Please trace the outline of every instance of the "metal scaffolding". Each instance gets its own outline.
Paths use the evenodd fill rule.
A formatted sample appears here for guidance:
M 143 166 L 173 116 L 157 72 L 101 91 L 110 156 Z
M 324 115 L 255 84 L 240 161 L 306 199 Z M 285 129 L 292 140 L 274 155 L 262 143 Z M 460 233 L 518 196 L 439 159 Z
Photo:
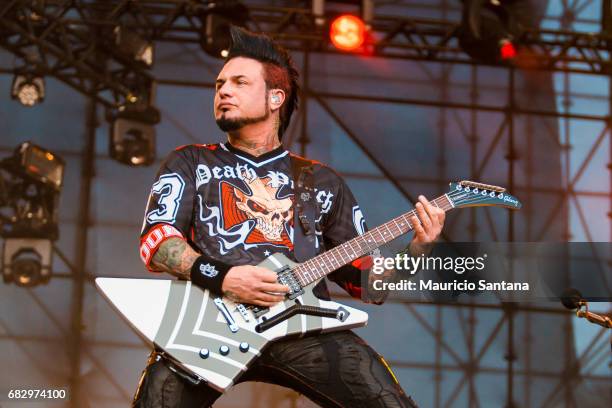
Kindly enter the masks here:
M 515 101 L 517 67 L 506 66 L 506 82 L 501 88 L 509 92 L 504 106 L 478 103 L 478 64 L 463 53 L 457 43 L 458 23 L 445 20 L 376 15 L 371 24 L 376 42 L 365 47 L 372 57 L 402 59 L 425 63 L 444 64 L 441 76 L 430 78 L 440 84 L 442 98 L 433 101 L 420 98 L 400 98 L 315 90 L 311 86 L 311 56 L 321 53 L 339 53 L 328 42 L 323 28 L 316 24 L 310 8 L 279 7 L 248 5 L 252 29 L 267 32 L 287 48 L 303 54 L 301 127 L 293 129 L 288 139 L 299 144 L 300 153 L 304 154 L 310 141 L 308 130 L 309 103 L 318 105 L 364 154 L 386 179 L 410 202 L 418 201 L 404 186 L 405 181 L 418 181 L 443 187 L 448 122 L 455 121 L 470 145 L 470 177 L 478 180 L 495 151 L 503 151 L 507 166 L 507 186 L 509 191 L 536 192 L 554 196 L 556 204 L 539 230 L 528 231 L 527 236 L 534 241 L 542 240 L 570 201 L 574 205 L 588 240 L 594 240 L 579 197 L 596 197 L 611 200 L 609 219 L 612 214 L 612 178 L 609 192 L 578 190 L 577 183 L 606 138 L 610 146 L 608 171 L 612 162 L 611 114 L 601 115 L 570 112 L 569 102 L 572 96 L 567 79 L 573 74 L 609 75 L 610 69 L 609 37 L 599 33 L 582 33 L 571 30 L 572 19 L 566 19 L 563 30 L 530 29 L 521 40 L 532 52 L 530 67 L 535 70 L 563 73 L 565 79 L 563 112 L 521 106 Z M 86 142 L 82 157 L 81 212 L 78 217 L 76 259 L 72 262 L 56 247 L 55 252 L 72 271 L 64 277 L 73 280 L 71 326 L 68 334 L 35 294 L 28 290 L 33 301 L 70 341 L 72 406 L 79 407 L 79 373 L 82 355 L 87 354 L 126 400 L 130 398 L 82 343 L 83 294 L 85 286 L 93 283 L 94 276 L 86 270 L 87 236 L 90 227 L 89 208 L 93 170 L 97 104 L 107 107 L 118 107 L 134 90 L 125 85 L 133 78 L 142 77 L 166 86 L 215 88 L 213 83 L 154 77 L 149 71 L 131 63 L 105 40 L 91 40 L 119 24 L 135 29 L 151 40 L 178 43 L 200 43 L 201 23 L 198 17 L 201 3 L 190 1 L 53 1 L 37 2 L 13 0 L 0 5 L 0 46 L 36 68 L 43 75 L 52 76 L 91 98 L 86 121 Z M 523 352 L 530 358 L 530 337 L 536 335 L 529 319 L 533 316 L 563 316 L 568 333 L 572 332 L 570 315 L 558 309 L 531 305 L 438 304 L 413 302 L 405 304 L 406 310 L 434 340 L 435 362 L 390 361 L 393 367 L 433 370 L 435 386 L 434 407 L 451 407 L 462 391 L 467 388 L 469 407 L 480 407 L 475 376 L 480 373 L 506 374 L 506 408 L 519 406 L 530 407 L 531 378 L 559 380 L 542 406 L 579 407 L 573 392 L 581 380 L 604 380 L 608 377 L 588 373 L 587 368 L 597 366 L 605 357 L 604 329 L 600 330 L 585 352 L 567 361 L 563 373 L 556 373 L 537 367 L 516 368 L 518 343 L 524 344 Z M 343 100 L 421 106 L 439 110 L 440 173 L 429 178 L 408 179 L 397 177 L 329 103 Z M 566 164 L 560 187 L 543 188 L 517 184 L 515 176 L 515 122 L 518 115 L 551 118 L 564 122 L 564 139 L 557 142 Z M 572 177 L 570 171 L 570 120 L 600 121 L 605 126 Z M 460 103 L 449 100 L 450 73 L 455 63 L 471 65 L 470 103 Z M 443 315 L 454 314 L 464 328 L 463 337 L 469 354 L 461 357 L 444 338 Z M 496 113 L 503 117 L 483 155 L 478 157 L 478 116 L 480 112 Z M 505 369 L 481 366 L 482 357 L 505 330 L 507 344 Z M 483 310 L 499 312 L 495 324 L 484 342 L 477 348 L 473 336 L 479 316 Z M 507 219 L 506 234 L 501 233 L 486 210 L 487 229 L 496 240 L 515 241 L 515 220 L 511 212 Z M 444 372 L 460 372 L 461 378 L 444 401 L 442 387 Z M 477 240 L 477 220 L 473 210 L 463 216 L 469 218 L 469 238 Z M 580 1 L 563 3 L 564 15 L 578 17 Z M 450 219 L 445 229 L 446 238 L 455 234 L 459 216 Z M 419 309 L 435 308 L 435 322 L 425 320 Z M 516 400 L 517 376 L 524 376 L 522 401 Z M 0 338 L 46 340 L 42 338 L 6 334 Z M 564 339 L 568 357 L 572 355 L 572 335 Z M 523 324 L 523 339 L 517 339 L 516 324 Z M 458 111 L 469 111 L 468 124 L 458 115 Z M 108 347 L 139 347 L 132 344 L 116 343 Z M 442 362 L 443 352 L 451 357 L 452 363 Z M 607 102 L 612 108 L 612 80 Z M 349 177 L 372 177 L 356 172 Z M 563 238 L 572 239 L 566 226 Z M 556 131 L 551 130 L 550 137 L 557 139 Z M 563 401 L 556 399 L 562 393 Z

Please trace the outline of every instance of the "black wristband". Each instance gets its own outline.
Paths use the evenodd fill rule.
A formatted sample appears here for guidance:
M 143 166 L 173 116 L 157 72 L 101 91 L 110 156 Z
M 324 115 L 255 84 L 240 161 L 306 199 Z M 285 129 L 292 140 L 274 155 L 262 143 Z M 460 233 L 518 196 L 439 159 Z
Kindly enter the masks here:
M 222 295 L 222 286 L 223 280 L 228 271 L 232 268 L 232 265 L 227 264 L 205 255 L 202 255 L 197 258 L 192 267 L 190 272 L 190 276 L 192 283 L 204 289 L 208 289 L 218 295 Z

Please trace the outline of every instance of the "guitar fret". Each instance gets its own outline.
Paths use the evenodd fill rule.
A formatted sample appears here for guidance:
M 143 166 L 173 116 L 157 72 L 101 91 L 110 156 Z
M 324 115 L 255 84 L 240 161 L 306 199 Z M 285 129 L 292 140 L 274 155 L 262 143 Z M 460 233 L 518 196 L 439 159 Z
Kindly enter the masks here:
M 367 245 L 364 240 L 363 235 L 355 238 L 355 244 L 357 248 L 357 250 L 354 249 L 354 252 L 359 255 L 364 253 L 364 249 L 367 248 Z M 364 246 L 365 244 L 365 248 Z
M 332 265 L 338 264 L 338 261 L 335 255 L 335 248 L 333 249 L 329 251 L 328 251 L 333 258 L 334 263 Z M 335 269 L 337 268 L 332 268 Z
M 302 271 L 298 271 L 297 275 L 297 279 L 300 284 L 300 285 L 304 285 L 305 280 L 306 281 L 308 281 L 303 279 L 303 273 Z M 307 272 L 306 276 L 308 280 L 310 277 L 310 276 Z
M 386 224 L 382 224 L 386 227 L 387 231 L 390 235 L 392 238 L 394 235 L 392 231 L 391 231 L 388 224 L 390 223 L 384 223 Z
M 329 270 L 331 270 L 330 266 L 331 262 L 329 251 L 322 254 L 324 255 L 323 258 L 324 258 L 326 271 Z
M 309 279 L 311 278 L 310 273 L 308 266 L 305 265 L 304 267 L 304 271 L 303 272 L 308 280 Z
M 398 226 L 397 222 L 395 218 L 391 221 L 395 224 L 395 226 L 398 230 L 398 234 L 401 234 L 401 228 L 399 228 L 399 224 Z
M 343 259 L 343 262 L 347 262 L 350 261 L 351 256 L 349 254 L 345 244 L 341 244 L 340 246 L 345 252 L 347 256 L 348 261 L 347 261 Z
M 348 258 L 348 262 L 352 262 L 350 261 L 353 260 L 355 255 L 355 252 L 350 243 L 350 241 L 349 241 L 342 245 L 344 245 L 344 249 L 346 253 Z M 351 250 L 351 252 L 348 251 Z M 352 255 L 351 253 L 352 251 Z
M 378 234 L 380 237 L 380 244 L 379 243 L 379 241 L 375 239 L 376 243 L 379 244 L 379 245 L 381 244 L 384 243 L 384 238 L 382 232 L 380 231 L 380 227 L 378 227 L 375 229 Z

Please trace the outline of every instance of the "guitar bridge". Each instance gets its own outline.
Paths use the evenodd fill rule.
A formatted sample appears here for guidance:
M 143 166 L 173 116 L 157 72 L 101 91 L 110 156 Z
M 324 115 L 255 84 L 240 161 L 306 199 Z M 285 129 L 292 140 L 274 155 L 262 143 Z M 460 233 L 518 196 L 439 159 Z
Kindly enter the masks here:
M 278 282 L 289 287 L 289 292 L 287 295 L 288 299 L 292 300 L 302 295 L 304 291 L 301 285 L 294 274 L 292 270 L 289 266 L 285 265 L 282 269 L 276 271 L 278 276 Z

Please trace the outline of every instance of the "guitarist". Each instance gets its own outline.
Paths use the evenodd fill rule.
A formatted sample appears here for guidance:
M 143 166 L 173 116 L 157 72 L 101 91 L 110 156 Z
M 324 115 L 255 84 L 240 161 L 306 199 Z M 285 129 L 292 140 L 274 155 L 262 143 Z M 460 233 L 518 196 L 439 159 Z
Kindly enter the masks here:
M 183 146 L 170 153 L 160 168 L 148 200 L 141 239 L 140 254 L 148 269 L 155 272 L 166 272 L 239 302 L 268 307 L 282 300 L 289 288 L 278 283 L 275 272 L 255 266 L 272 253 L 280 252 L 294 260 L 293 217 L 293 189 L 290 154 L 280 144 L 298 100 L 298 74 L 288 53 L 266 37 L 232 27 L 232 47 L 216 82 L 214 109 L 216 123 L 227 135 L 227 143 Z M 291 388 L 324 407 L 417 407 L 412 399 L 406 395 L 381 356 L 352 331 L 347 330 L 295 339 L 281 340 L 271 344 L 239 380 L 272 383 Z M 366 228 L 361 211 L 346 183 L 330 168 L 318 162 L 310 162 L 313 166 L 314 192 L 316 199 L 315 245 L 318 252 L 336 246 L 363 233 Z M 133 403 L 134 407 L 209 407 L 221 394 L 204 384 L 197 384 L 187 373 L 164 358 L 163 353 L 154 350 L 144 371 Z M 418 216 L 411 219 L 416 232 L 407 250 L 414 255 L 428 252 L 442 230 L 445 213 L 420 196 L 416 208 Z M 368 276 L 372 263 L 369 255 L 335 271 L 328 276 L 354 297 L 380 304 L 384 298 L 368 294 Z M 329 296 L 324 286 L 319 292 L 323 296 Z

